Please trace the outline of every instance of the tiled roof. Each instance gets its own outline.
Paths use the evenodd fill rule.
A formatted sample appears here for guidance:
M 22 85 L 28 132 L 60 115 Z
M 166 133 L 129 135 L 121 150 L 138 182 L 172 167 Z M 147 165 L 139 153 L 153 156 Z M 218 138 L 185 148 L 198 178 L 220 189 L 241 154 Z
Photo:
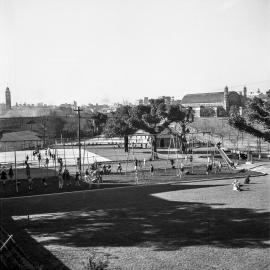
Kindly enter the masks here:
M 212 103 L 223 102 L 224 100 L 224 92 L 213 92 L 211 93 L 193 94 L 189 94 L 184 96 L 182 100 L 182 104 L 199 103 Z
M 37 136 L 35 132 L 27 131 L 20 131 L 16 132 L 4 133 L 0 141 L 1 142 L 7 142 L 24 141 L 40 141 L 41 139 Z

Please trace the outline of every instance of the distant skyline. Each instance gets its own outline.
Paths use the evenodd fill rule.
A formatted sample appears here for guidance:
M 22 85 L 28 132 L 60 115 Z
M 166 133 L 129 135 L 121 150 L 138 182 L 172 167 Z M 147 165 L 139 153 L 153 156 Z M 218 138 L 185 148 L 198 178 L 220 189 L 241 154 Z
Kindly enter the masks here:
M 270 0 L 135 0 L 4 0 L 0 0 L 0 104 L 5 102 L 5 87 L 10 88 L 13 103 L 43 103 L 56 105 L 77 101 L 78 105 L 93 103 L 113 103 L 127 100 L 133 103 L 143 97 L 173 96 L 180 100 L 185 94 L 222 91 L 226 85 L 232 90 L 241 91 L 244 85 L 253 90 L 259 88 L 264 91 L 270 89 Z

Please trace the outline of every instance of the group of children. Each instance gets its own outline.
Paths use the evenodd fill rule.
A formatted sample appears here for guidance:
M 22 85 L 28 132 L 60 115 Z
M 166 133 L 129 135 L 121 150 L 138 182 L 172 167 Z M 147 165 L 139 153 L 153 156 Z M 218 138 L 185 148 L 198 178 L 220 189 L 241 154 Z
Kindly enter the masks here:
M 8 170 L 7 169 L 4 165 L 3 168 L 0 164 L 0 178 L 4 187 L 5 187 L 6 183 L 6 182 L 8 179 L 9 178 L 11 180 L 13 180 L 14 174 L 14 170 L 13 172 L 12 164 Z
M 235 179 L 232 184 L 233 186 L 233 191 L 240 191 L 238 192 L 242 191 L 241 186 L 242 186 L 238 180 L 236 179 Z M 249 184 L 250 182 L 250 175 L 249 175 L 245 178 L 244 183 L 245 184 Z

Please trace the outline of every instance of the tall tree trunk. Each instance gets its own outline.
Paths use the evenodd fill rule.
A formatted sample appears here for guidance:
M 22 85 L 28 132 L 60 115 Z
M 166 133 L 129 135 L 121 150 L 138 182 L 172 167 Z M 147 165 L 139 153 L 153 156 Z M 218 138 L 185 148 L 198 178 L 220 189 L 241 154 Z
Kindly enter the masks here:
M 156 135 L 152 135 L 151 138 L 151 160 L 155 160 L 158 159 L 157 148 L 157 140 Z
M 124 146 L 125 152 L 128 152 L 129 151 L 128 142 L 128 135 L 124 135 Z

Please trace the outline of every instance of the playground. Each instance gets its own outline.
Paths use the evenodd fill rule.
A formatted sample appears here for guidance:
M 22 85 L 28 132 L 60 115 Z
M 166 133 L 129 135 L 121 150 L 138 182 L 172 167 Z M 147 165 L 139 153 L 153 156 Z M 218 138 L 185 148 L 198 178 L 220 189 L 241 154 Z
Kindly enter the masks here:
M 151 149 L 131 148 L 129 152 L 125 153 L 123 148 L 112 145 L 92 146 L 82 147 L 81 154 L 81 173 L 80 180 L 76 182 L 76 174 L 79 170 L 78 161 L 79 151 L 77 146 L 67 145 L 62 146 L 40 149 L 37 155 L 33 150 L 0 152 L 1 164 L 6 171 L 12 166 L 15 174 L 12 179 L 8 178 L 6 182 L 0 181 L 0 197 L 25 196 L 29 196 L 41 194 L 48 194 L 58 192 L 69 192 L 81 190 L 103 188 L 111 188 L 132 185 L 145 185 L 163 183 L 189 181 L 195 181 L 203 178 L 208 179 L 212 179 L 228 177 L 244 177 L 251 172 L 232 167 L 232 162 L 225 152 L 221 149 L 211 146 L 207 148 L 198 148 L 187 154 L 182 154 L 177 148 L 163 149 L 158 149 L 158 159 L 151 161 Z M 70 180 L 64 179 L 63 189 L 59 190 L 59 183 L 58 173 L 60 169 L 63 173 L 64 168 L 68 170 L 70 174 Z M 29 190 L 29 183 L 26 171 L 26 163 L 29 164 L 29 171 L 31 178 L 31 190 Z M 85 175 L 87 169 L 91 174 L 86 182 Z M 153 168 L 153 173 L 150 173 L 151 164 Z M 260 174 L 254 171 L 253 175 Z M 97 171 L 101 177 L 97 177 Z
M 12 165 L 15 176 L 0 183 L 1 223 L 9 231 L 28 258 L 36 266 L 43 265 L 44 269 L 85 269 L 88 259 L 97 257 L 108 262 L 110 269 L 214 269 L 263 269 L 269 266 L 269 239 L 269 177 L 264 175 L 260 169 L 251 171 L 244 167 L 246 160 L 227 152 L 219 146 L 208 142 L 198 147 L 192 139 L 191 147 L 185 153 L 170 143 L 169 148 L 157 149 L 158 159 L 152 160 L 151 149 L 131 146 L 128 153 L 119 145 L 81 145 L 81 175 L 75 176 L 80 170 L 78 161 L 79 153 L 78 145 L 69 144 L 53 145 L 45 149 L 17 151 L 1 152 L 1 170 L 8 170 Z M 63 188 L 59 188 L 59 172 L 63 173 L 65 168 L 70 172 L 70 180 L 63 180 Z M 241 192 L 233 191 L 232 183 L 236 179 L 241 185 Z M 251 175 L 251 184 L 243 184 L 247 175 Z M 30 168 L 31 186 L 27 175 L 27 164 Z M 90 181 L 85 179 L 87 168 L 91 174 Z M 265 172 L 269 172 L 269 165 L 267 166 Z
M 18 198 L 1 199 L 2 221 L 14 236 L 18 243 L 24 251 L 36 265 L 43 265 L 45 269 L 86 269 L 87 260 L 91 257 L 95 256 L 108 259 L 109 269 L 202 269 L 209 270 L 216 269 L 259 270 L 268 269 L 269 265 L 269 175 L 257 177 L 251 177 L 251 184 L 242 186 L 242 192 L 232 191 L 232 179 L 225 178 L 219 179 L 199 179 L 167 184 L 130 186 L 118 189 L 88 190 L 69 193 L 56 194 Z M 267 173 L 270 169 L 269 164 L 264 169 Z M 244 178 L 238 180 L 243 184 Z

